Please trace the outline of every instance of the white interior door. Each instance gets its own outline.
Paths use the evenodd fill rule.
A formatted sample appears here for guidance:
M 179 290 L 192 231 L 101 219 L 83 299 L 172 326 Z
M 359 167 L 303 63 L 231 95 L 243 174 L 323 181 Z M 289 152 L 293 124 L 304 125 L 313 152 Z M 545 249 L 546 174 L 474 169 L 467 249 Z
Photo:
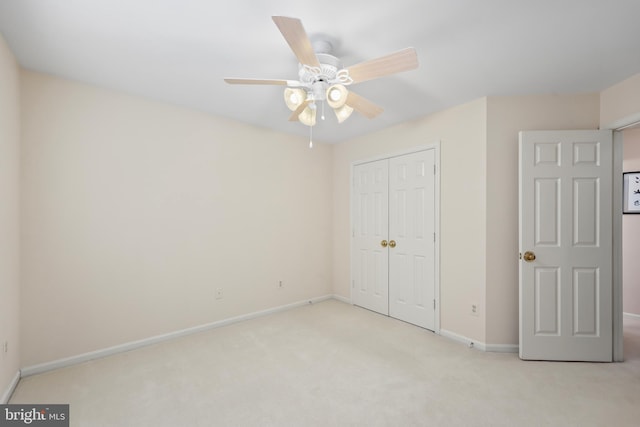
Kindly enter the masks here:
M 520 357 L 524 359 L 545 360 L 612 361 L 612 131 L 532 131 L 520 133 L 520 265 Z
M 388 238 L 388 159 L 356 165 L 353 172 L 352 213 L 353 217 L 352 268 L 353 291 L 352 296 L 354 304 L 387 315 L 389 314 L 388 297 L 389 287 L 387 242 Z
M 435 328 L 435 212 L 434 208 L 435 192 L 435 150 L 428 150 L 389 159 L 389 284 L 389 316 L 432 330 Z

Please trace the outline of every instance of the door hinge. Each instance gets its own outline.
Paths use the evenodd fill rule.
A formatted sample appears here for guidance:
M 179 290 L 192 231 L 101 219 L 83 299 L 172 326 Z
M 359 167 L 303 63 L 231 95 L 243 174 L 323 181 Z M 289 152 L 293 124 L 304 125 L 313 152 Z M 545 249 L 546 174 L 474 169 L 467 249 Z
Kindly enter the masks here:
M 433 174 L 436 175 L 436 166 L 434 163 L 433 168 Z
M 433 241 L 435 244 L 436 240 L 436 234 L 434 231 L 433 236 Z
M 433 308 L 435 311 L 436 307 L 436 301 L 434 298 L 433 303 Z

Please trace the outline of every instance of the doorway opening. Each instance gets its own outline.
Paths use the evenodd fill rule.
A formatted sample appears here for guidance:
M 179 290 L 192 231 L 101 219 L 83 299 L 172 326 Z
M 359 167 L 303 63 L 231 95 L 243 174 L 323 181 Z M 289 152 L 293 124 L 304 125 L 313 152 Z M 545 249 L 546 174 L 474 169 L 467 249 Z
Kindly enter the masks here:
M 640 233 L 640 215 L 626 214 L 621 215 L 621 259 L 621 296 L 623 355 L 625 360 L 640 357 L 640 335 L 638 331 L 640 327 L 640 279 L 640 266 L 634 260 L 640 256 L 640 241 L 637 237 Z M 640 172 L 640 124 L 636 123 L 617 131 L 622 137 L 622 172 Z
M 624 310 L 623 305 L 624 299 L 623 292 L 623 215 L 622 210 L 623 202 L 622 198 L 624 151 L 624 135 L 625 131 L 640 128 L 640 123 L 640 113 L 625 118 L 602 128 L 613 130 L 613 228 L 613 351 L 613 362 L 624 362 Z

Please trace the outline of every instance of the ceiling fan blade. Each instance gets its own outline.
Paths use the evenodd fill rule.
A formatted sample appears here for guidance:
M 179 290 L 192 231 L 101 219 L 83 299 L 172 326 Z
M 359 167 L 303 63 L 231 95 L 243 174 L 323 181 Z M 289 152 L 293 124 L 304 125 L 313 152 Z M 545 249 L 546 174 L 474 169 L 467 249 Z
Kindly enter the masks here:
M 304 110 L 312 101 L 310 100 L 305 100 L 291 115 L 289 118 L 289 121 L 297 121 L 299 120 L 299 116 Z
M 259 85 L 280 85 L 287 86 L 291 81 L 286 80 L 268 79 L 259 79 L 237 78 L 225 78 L 224 81 L 230 84 L 236 84 Z
M 320 64 L 311 44 L 308 36 L 300 20 L 300 19 L 281 16 L 273 16 L 272 18 L 297 58 L 301 64 L 316 67 L 320 67 Z
M 351 107 L 358 112 L 363 115 L 370 119 L 375 117 L 383 112 L 383 108 L 375 104 L 362 96 L 358 95 L 351 91 L 350 90 L 347 96 L 346 105 Z
M 357 83 L 417 68 L 418 66 L 417 54 L 414 48 L 407 48 L 385 56 L 370 60 L 348 67 L 349 76 L 353 79 L 353 83 Z

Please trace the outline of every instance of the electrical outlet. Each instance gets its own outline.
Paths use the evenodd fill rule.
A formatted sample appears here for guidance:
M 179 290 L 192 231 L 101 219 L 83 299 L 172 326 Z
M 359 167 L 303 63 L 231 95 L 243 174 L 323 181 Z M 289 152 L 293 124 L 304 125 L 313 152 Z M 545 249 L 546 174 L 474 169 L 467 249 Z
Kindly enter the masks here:
M 219 300 L 223 298 L 224 294 L 224 293 L 222 288 L 216 288 L 215 293 L 215 299 Z
M 278 283 L 278 288 L 280 289 L 284 287 L 283 281 L 281 279 Z
M 472 303 L 470 307 L 470 314 L 473 316 L 479 316 L 479 307 L 477 303 Z

